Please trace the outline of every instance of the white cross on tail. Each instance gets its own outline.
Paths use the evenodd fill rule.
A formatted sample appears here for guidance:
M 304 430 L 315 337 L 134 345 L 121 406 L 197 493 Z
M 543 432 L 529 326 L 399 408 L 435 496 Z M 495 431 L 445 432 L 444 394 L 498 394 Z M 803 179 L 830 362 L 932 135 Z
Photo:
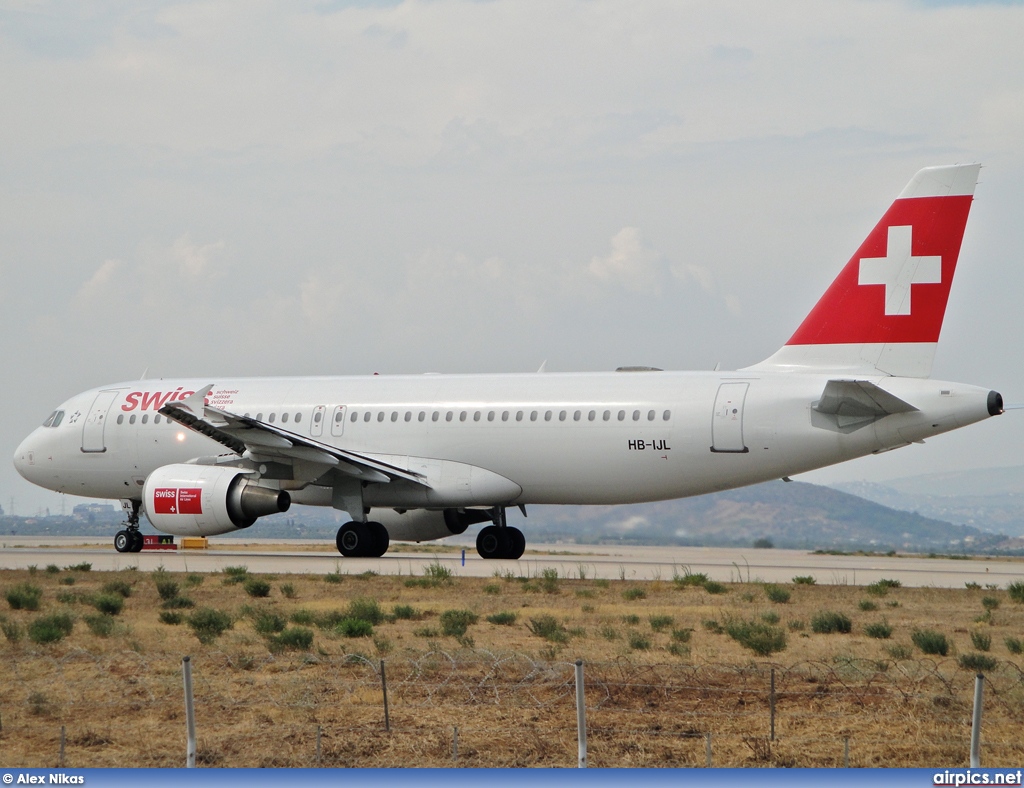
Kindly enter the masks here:
M 912 239 L 912 225 L 888 227 L 886 258 L 864 258 L 860 260 L 858 285 L 885 285 L 885 315 L 911 315 L 911 285 L 916 284 L 941 284 L 941 256 L 911 257 Z

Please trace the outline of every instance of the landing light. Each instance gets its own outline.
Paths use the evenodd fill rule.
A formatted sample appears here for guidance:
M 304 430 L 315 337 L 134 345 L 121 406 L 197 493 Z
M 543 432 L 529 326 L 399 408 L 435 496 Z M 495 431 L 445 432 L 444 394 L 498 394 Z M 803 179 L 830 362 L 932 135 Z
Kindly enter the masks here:
M 176 439 L 180 442 L 184 442 L 186 435 L 182 432 L 178 432 L 176 435 Z

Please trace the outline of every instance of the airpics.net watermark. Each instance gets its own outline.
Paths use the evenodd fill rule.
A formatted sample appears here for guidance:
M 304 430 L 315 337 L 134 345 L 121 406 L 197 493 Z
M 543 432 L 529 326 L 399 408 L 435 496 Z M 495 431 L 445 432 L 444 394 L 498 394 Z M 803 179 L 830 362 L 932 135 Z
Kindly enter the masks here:
M 85 785 L 85 777 L 81 775 L 69 774 L 62 772 L 54 772 L 42 774 L 35 774 L 24 772 L 13 774 L 9 772 L 5 772 L 2 777 L 3 785 Z
M 991 770 L 979 771 L 968 770 L 945 770 L 941 772 L 936 772 L 933 776 L 933 786 L 968 786 L 995 785 L 1022 786 L 1022 770 L 1008 771 Z

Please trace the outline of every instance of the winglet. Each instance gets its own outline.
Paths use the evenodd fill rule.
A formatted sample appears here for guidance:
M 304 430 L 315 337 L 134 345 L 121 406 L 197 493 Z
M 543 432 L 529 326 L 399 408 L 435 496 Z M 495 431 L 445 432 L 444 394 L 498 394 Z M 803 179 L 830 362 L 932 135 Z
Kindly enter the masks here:
M 204 408 L 206 404 L 206 398 L 214 388 L 214 384 L 210 384 L 185 398 L 174 403 L 176 407 L 183 409 L 188 411 L 198 418 L 202 418 L 204 414 Z

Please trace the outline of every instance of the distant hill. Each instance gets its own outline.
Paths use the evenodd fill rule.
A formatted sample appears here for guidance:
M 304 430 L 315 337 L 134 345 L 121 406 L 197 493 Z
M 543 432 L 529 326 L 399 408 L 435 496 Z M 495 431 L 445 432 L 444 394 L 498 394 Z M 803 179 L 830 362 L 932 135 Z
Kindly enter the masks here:
M 531 506 L 525 521 L 513 509 L 509 523 L 522 527 L 529 541 L 555 541 L 597 543 L 750 546 L 758 539 L 779 548 L 931 552 L 1024 552 L 1024 541 L 875 502 L 837 489 L 804 483 L 780 481 L 683 500 L 623 506 Z M 347 519 L 343 513 L 328 509 L 296 506 L 286 514 L 264 518 L 237 536 L 264 538 L 318 538 L 332 540 L 339 525 Z M 0 518 L 0 534 L 113 536 L 121 517 L 92 511 L 89 517 L 76 519 L 70 517 Z M 153 532 L 148 525 L 142 530 Z
M 968 525 L 993 533 L 1002 533 L 1017 537 L 1024 537 L 1024 465 L 951 473 L 931 474 L 892 480 L 882 484 L 867 482 L 836 484 L 834 488 L 896 509 L 915 512 L 927 517 L 935 518 L 962 525 Z

